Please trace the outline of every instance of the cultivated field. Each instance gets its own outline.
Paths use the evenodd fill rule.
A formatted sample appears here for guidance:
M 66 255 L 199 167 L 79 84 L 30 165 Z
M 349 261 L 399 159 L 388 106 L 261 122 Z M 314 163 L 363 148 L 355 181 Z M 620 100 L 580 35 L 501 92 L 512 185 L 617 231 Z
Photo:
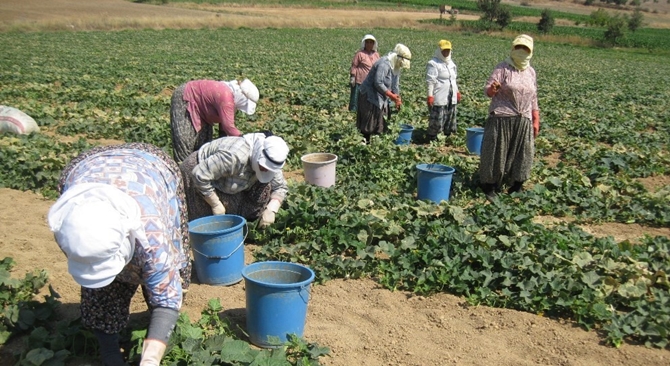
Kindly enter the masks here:
M 117 0 L 83 1 L 10 0 L 0 3 L 3 31 L 14 28 L 37 31 L 0 33 L 0 104 L 18 107 L 39 121 L 43 132 L 27 138 L 0 137 L 0 177 L 5 187 L 0 189 L 0 258 L 11 257 L 17 262 L 16 276 L 34 269 L 47 269 L 52 287 L 62 296 L 60 317 L 77 317 L 79 292 L 44 220 L 55 198 L 54 182 L 64 162 L 90 145 L 142 140 L 169 149 L 169 102 L 172 89 L 190 79 L 248 77 L 258 84 L 262 96 L 255 116 L 238 116 L 237 126 L 244 132 L 268 128 L 285 138 L 293 150 L 286 171 L 292 190 L 273 230 L 254 233 L 246 248 L 247 262 L 270 258 L 310 263 L 323 283 L 313 285 L 304 338 L 331 348 L 331 356 L 321 360 L 327 365 L 668 365 L 669 351 L 637 344 L 660 339 L 627 337 L 619 349 L 606 344 L 614 338 L 595 318 L 611 316 L 610 312 L 652 303 L 647 295 L 608 289 L 613 280 L 619 290 L 648 275 L 644 265 L 669 271 L 667 252 L 670 233 L 669 85 L 670 69 L 666 56 L 638 50 L 595 49 L 538 41 L 532 65 L 537 69 L 543 124 L 531 181 L 526 192 L 488 205 L 476 185 L 478 157 L 466 154 L 463 129 L 482 124 L 489 104 L 481 89 L 491 69 L 509 52 L 509 35 L 490 36 L 455 32 L 416 22 L 437 13 L 380 10 L 361 20 L 359 11 L 226 6 L 183 9 L 185 5 L 153 6 Z M 365 32 L 380 39 L 380 51 L 386 54 L 397 41 L 409 45 L 414 55 L 412 67 L 401 79 L 404 109 L 392 119 L 392 132 L 363 147 L 346 106 L 348 100 L 347 71 L 353 54 Z M 424 68 L 438 39 L 452 39 L 464 101 L 459 107 L 459 135 L 429 145 L 420 140 L 428 121 L 424 103 Z M 193 284 L 182 310 L 196 320 L 211 298 L 220 298 L 226 318 L 244 327 L 245 284 L 223 287 Z M 415 164 L 433 161 L 457 167 L 450 203 L 436 206 L 416 201 Z M 300 155 L 320 150 L 339 154 L 337 185 L 328 191 L 303 184 Z M 392 144 L 400 122 L 417 126 L 416 143 L 404 148 Z M 670 304 L 645 309 L 663 326 Z M 10 352 L 22 349 L 19 341 L 3 346 L 0 364 L 11 364 Z M 133 305 L 134 321 L 146 321 L 145 306 L 139 295 Z M 667 290 L 659 280 L 645 288 L 660 299 Z M 645 323 L 637 335 L 651 334 L 650 325 Z M 647 250 L 628 249 L 631 243 Z M 92 364 L 78 359 L 72 365 Z M 586 332 L 579 324 L 596 328 Z

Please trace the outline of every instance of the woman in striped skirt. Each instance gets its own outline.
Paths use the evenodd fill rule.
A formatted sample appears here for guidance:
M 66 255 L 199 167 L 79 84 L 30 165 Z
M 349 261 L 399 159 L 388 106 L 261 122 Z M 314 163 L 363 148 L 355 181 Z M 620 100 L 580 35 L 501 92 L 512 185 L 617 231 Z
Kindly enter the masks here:
M 489 116 L 485 125 L 479 169 L 481 187 L 489 201 L 494 199 L 504 183 L 509 182 L 508 193 L 521 191 L 524 183 L 530 176 L 534 153 L 534 140 L 539 135 L 540 123 L 537 93 L 536 72 L 530 65 L 533 49 L 533 40 L 530 36 L 523 34 L 513 40 L 510 57 L 496 66 L 486 84 L 485 89 L 486 95 L 492 98 L 489 108 Z

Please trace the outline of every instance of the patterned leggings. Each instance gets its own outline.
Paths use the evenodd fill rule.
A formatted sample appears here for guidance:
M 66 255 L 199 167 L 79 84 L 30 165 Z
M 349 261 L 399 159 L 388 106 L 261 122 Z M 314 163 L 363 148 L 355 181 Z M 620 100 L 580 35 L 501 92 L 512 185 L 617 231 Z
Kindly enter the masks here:
M 203 121 L 201 123 L 201 130 L 196 132 L 193 126 L 190 115 L 187 108 L 189 103 L 183 100 L 184 84 L 174 90 L 171 100 L 170 115 L 172 142 L 174 158 L 177 163 L 181 163 L 185 159 L 193 152 L 198 150 L 201 146 L 213 140 L 213 127 Z

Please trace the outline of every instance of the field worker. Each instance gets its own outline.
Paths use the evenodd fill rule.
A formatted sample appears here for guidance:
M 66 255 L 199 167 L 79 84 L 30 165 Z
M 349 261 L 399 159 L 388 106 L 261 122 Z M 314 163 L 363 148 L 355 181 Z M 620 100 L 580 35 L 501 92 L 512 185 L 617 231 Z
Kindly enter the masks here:
M 360 92 L 358 100 L 357 119 L 357 127 L 365 138 L 365 142 L 369 144 L 371 135 L 376 134 L 380 134 L 387 129 L 385 119 L 388 116 L 389 100 L 393 101 L 397 109 L 401 108 L 402 103 L 399 91 L 401 70 L 410 69 L 411 52 L 404 44 L 397 44 L 392 51 L 385 56 L 380 58 L 372 67 L 364 81 L 360 87 Z
M 349 107 L 349 111 L 357 111 L 357 102 L 360 86 L 369 72 L 373 65 L 380 57 L 377 51 L 378 45 L 377 41 L 373 35 L 368 34 L 363 37 L 361 43 L 361 47 L 355 54 L 353 58 L 350 70 L 350 85 L 351 89 Z
M 181 163 L 188 155 L 197 150 L 205 143 L 212 141 L 213 137 L 213 125 L 217 124 L 219 128 L 219 137 L 228 136 L 240 136 L 241 132 L 235 127 L 235 109 L 250 115 L 254 115 L 259 96 L 259 92 L 256 86 L 247 78 L 242 81 L 235 80 L 229 81 L 201 80 L 190 81 L 176 88 L 172 95 L 170 111 L 171 129 L 174 157 L 177 163 Z
M 181 174 L 175 162 L 159 148 L 148 144 L 132 143 L 122 145 L 99 147 L 85 152 L 74 158 L 61 174 L 59 185 L 61 196 L 49 210 L 48 223 L 57 243 L 67 258 L 69 272 L 81 288 L 81 315 L 84 326 L 92 329 L 98 340 L 101 358 L 105 366 L 127 365 L 120 350 L 118 333 L 127 326 L 132 297 L 140 285 L 151 313 L 150 321 L 141 356 L 140 366 L 158 366 L 179 315 L 184 293 L 189 286 L 191 270 L 185 200 Z
M 180 166 L 185 178 L 186 196 L 190 220 L 212 215 L 233 214 L 241 216 L 250 221 L 260 217 L 259 227 L 266 227 L 275 222 L 275 217 L 288 191 L 287 183 L 282 173 L 289 151 L 287 144 L 282 138 L 266 133 L 251 133 L 238 137 L 222 137 L 204 145 L 196 152 L 192 153 Z
M 510 57 L 495 67 L 485 86 L 486 95 L 492 98 L 489 108 L 489 115 L 485 125 L 479 169 L 481 186 L 488 200 L 494 199 L 505 181 L 511 182 L 507 193 L 522 191 L 523 184 L 530 176 L 534 153 L 534 141 L 540 131 L 540 120 L 537 94 L 536 71 L 529 65 L 533 52 L 533 40 L 530 36 L 523 34 L 513 39 Z
M 437 48 L 433 57 L 427 64 L 426 70 L 427 92 L 427 103 L 429 110 L 429 124 L 427 132 L 429 140 L 434 141 L 441 130 L 447 137 L 456 132 L 457 124 L 457 112 L 456 105 L 461 101 L 461 96 L 457 84 L 457 68 L 452 59 L 452 45 L 450 41 L 446 40 L 440 40 Z

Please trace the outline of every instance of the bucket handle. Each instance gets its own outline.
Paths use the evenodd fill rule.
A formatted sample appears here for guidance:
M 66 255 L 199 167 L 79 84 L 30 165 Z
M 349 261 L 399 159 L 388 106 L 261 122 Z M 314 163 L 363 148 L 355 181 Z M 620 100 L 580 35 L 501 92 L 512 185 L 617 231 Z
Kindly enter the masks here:
M 311 288 L 307 288 L 311 285 L 309 284 L 305 285 L 300 286 L 299 296 L 300 294 L 300 296 L 303 300 L 305 304 L 308 304 L 311 297 Z M 307 294 L 307 298 L 306 300 L 303 296 L 303 291 L 304 289 Z
M 229 254 L 225 256 L 209 256 L 203 253 L 192 247 L 191 249 L 201 255 L 208 259 L 210 259 L 225 260 L 229 258 L 239 250 L 243 245 L 247 237 L 249 231 L 248 226 L 245 222 L 244 229 L 244 234 L 243 239 L 237 247 Z

